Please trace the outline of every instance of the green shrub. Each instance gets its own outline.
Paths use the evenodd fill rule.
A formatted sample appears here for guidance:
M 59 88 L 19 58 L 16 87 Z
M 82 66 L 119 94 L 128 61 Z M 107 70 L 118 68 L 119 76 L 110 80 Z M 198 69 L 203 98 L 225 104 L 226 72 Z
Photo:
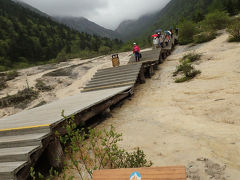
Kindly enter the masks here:
M 177 83 L 179 83 L 187 81 L 194 78 L 197 75 L 201 73 L 201 71 L 195 69 L 192 65 L 192 63 L 200 59 L 202 55 L 194 53 L 189 53 L 185 55 L 184 55 L 182 59 L 180 61 L 180 66 L 179 64 L 176 68 L 176 70 L 173 74 L 173 76 L 177 76 L 180 72 L 182 75 L 183 76 L 178 78 L 174 81 Z
M 101 46 L 99 49 L 99 52 L 102 54 L 107 54 L 111 52 L 111 49 L 109 47 L 105 46 Z
M 196 35 L 194 35 L 193 40 L 194 38 L 194 43 L 198 44 L 201 43 L 207 42 L 212 40 L 216 38 L 216 33 L 214 32 L 202 32 Z
M 79 174 L 80 179 L 90 179 L 94 170 L 105 169 L 125 168 L 129 168 L 150 167 L 152 164 L 152 162 L 147 160 L 145 155 L 143 151 L 138 148 L 136 151 L 130 153 L 123 149 L 118 146 L 118 144 L 122 139 L 122 134 L 117 133 L 113 127 L 110 128 L 110 130 L 104 130 L 88 129 L 88 133 L 85 128 L 79 130 L 74 122 L 74 115 L 70 119 L 64 115 L 62 111 L 62 115 L 68 122 L 65 128 L 67 133 L 65 136 L 61 136 L 60 140 L 63 145 L 68 145 L 65 151 L 69 155 L 71 164 L 66 167 L 68 168 L 77 170 Z
M 14 95 L 9 95 L 0 99 L 0 108 L 11 107 L 15 107 L 24 109 L 27 105 L 28 104 L 34 100 L 38 98 L 38 92 L 33 90 L 32 88 L 25 88 L 24 90 L 20 91 L 18 91 L 18 93 Z
M 63 62 L 67 61 L 68 58 L 66 53 L 65 50 L 63 50 L 57 55 L 56 60 L 58 62 Z
M 41 102 L 34 106 L 33 108 L 36 108 L 44 105 L 48 103 L 45 101 L 41 101 Z
M 14 71 L 8 71 L 10 72 L 0 73 L 0 90 L 2 90 L 6 88 L 7 87 L 7 83 L 6 82 L 13 79 L 18 76 L 18 72 Z
M 31 66 L 32 65 L 26 62 L 19 62 L 13 65 L 15 66 L 12 68 L 17 69 L 22 69 L 27 68 Z
M 53 87 L 46 85 L 42 80 L 38 79 L 36 85 L 35 84 L 36 89 L 38 89 L 40 91 L 50 91 L 54 88 Z
M 196 31 L 196 24 L 195 24 L 191 21 L 184 21 L 183 23 L 179 25 L 179 38 L 178 40 L 179 44 L 183 45 L 188 44 L 193 42 L 193 36 L 195 35 Z
M 229 23 L 230 19 L 228 15 L 224 12 L 220 11 L 214 11 L 214 12 L 207 14 L 204 21 L 202 22 L 204 27 L 206 28 L 204 29 L 213 30 L 218 30 L 226 28 L 228 23 Z
M 183 77 L 177 78 L 175 81 L 175 83 L 180 83 L 185 82 L 190 80 L 191 78 L 185 76 Z
M 190 60 L 190 62 L 194 62 L 200 60 L 201 56 L 202 55 L 192 52 L 190 53 L 189 53 L 183 56 L 182 60 L 180 61 L 186 60 Z
M 7 86 L 7 84 L 3 77 L 0 77 L 0 90 L 2 90 L 6 88 Z
M 240 42 L 240 20 L 234 20 L 228 28 L 227 30 L 230 34 L 230 36 L 229 41 L 232 42 Z
M 184 75 L 185 76 L 176 79 L 175 82 L 177 83 L 181 83 L 192 79 L 197 75 L 201 73 L 201 72 L 202 71 L 198 70 L 193 69 L 195 68 L 185 67 L 183 71 Z
M 10 71 L 6 73 L 6 79 L 7 81 L 12 80 L 19 76 L 19 73 L 17 71 L 13 70 L 14 71 Z
M 8 68 L 6 66 L 0 65 L 0 72 L 2 72 L 8 70 Z

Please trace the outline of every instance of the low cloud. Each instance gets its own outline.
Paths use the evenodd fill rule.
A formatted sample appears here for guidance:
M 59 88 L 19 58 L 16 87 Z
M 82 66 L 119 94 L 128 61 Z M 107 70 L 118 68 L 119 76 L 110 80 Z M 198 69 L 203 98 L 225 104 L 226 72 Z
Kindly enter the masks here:
M 155 12 L 163 8 L 170 0 L 130 0 L 132 1 L 126 0 L 21 0 L 44 12 L 50 15 L 64 16 L 83 17 L 87 18 L 107 28 L 114 29 L 118 26 L 121 21 L 128 19 L 136 19 L 145 14 Z

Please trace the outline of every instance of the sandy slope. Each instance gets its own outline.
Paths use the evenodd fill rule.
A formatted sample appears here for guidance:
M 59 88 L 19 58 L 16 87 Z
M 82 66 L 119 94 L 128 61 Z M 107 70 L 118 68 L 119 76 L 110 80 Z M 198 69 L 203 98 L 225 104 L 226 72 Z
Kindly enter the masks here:
M 45 92 L 41 92 L 38 99 L 34 101 L 28 105 L 27 109 L 31 108 L 43 101 L 48 103 L 56 100 L 79 93 L 84 86 L 91 78 L 95 72 L 99 69 L 110 67 L 112 66 L 111 60 L 111 56 L 107 55 L 91 59 L 84 60 L 76 59 L 58 64 L 54 64 L 39 66 L 21 70 L 19 72 L 20 76 L 8 82 L 8 87 L 0 92 L 0 98 L 4 97 L 8 94 L 11 95 L 16 94 L 19 90 L 23 90 L 25 88 L 29 85 L 29 87 L 35 87 L 36 80 L 40 79 L 46 84 L 54 88 L 52 91 Z M 1 109 L 0 110 L 0 118 L 4 116 L 11 115 L 16 113 L 22 111 L 22 109 L 10 107 Z M 130 52 L 119 53 L 120 63 L 123 65 L 127 63 L 129 59 Z M 47 74 L 56 71 L 60 71 L 60 74 L 66 74 L 63 76 L 49 75 Z
M 188 169 L 188 173 L 189 179 L 198 180 L 198 179 L 205 180 L 211 179 L 216 180 L 237 180 L 240 176 L 240 61 L 239 57 L 240 51 L 240 44 L 226 42 L 228 35 L 224 34 L 216 39 L 208 43 L 198 46 L 196 52 L 203 54 L 201 61 L 195 64 L 196 68 L 201 70 L 202 74 L 190 82 L 179 84 L 174 83 L 172 75 L 179 60 L 183 55 L 182 51 L 186 51 L 187 47 L 180 47 L 160 66 L 160 70 L 156 72 L 155 76 L 145 84 L 139 85 L 136 89 L 135 95 L 130 100 L 126 100 L 123 106 L 113 110 L 112 116 L 99 126 L 100 129 L 114 125 L 117 131 L 123 133 L 123 141 L 120 145 L 129 150 L 132 150 L 138 147 L 142 148 L 148 156 L 154 163 L 154 166 L 181 165 L 185 165 Z

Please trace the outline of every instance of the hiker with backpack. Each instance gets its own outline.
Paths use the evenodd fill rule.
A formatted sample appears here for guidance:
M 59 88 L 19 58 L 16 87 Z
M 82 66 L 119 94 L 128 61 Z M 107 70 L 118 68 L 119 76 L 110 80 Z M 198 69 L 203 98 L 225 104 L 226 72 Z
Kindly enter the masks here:
M 138 47 L 136 43 L 133 43 L 133 53 L 135 57 L 136 62 L 139 62 L 141 57 L 139 45 Z

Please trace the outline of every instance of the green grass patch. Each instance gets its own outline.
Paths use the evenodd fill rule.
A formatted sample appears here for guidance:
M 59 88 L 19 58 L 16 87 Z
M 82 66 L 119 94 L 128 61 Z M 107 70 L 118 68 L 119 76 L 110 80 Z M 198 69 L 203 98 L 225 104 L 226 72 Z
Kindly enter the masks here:
M 2 90 L 6 88 L 7 86 L 7 81 L 15 79 L 15 77 L 17 77 L 19 75 L 17 71 L 7 71 L 9 72 L 1 73 L 0 74 L 0 90 Z
M 234 20 L 233 20 L 231 24 L 228 28 L 227 30 L 230 34 L 229 42 L 240 42 L 240 19 L 236 19 Z
M 2 78 L 0 78 L 0 90 L 2 90 L 6 88 L 7 86 L 7 85 L 6 81 Z
M 38 79 L 36 85 L 35 84 L 36 89 L 40 90 L 38 91 L 43 91 L 43 92 L 47 91 L 51 91 L 53 88 L 54 87 L 45 84 L 42 80 Z
M 189 53 L 183 56 L 182 60 L 180 61 L 185 61 L 189 60 L 190 62 L 194 62 L 200 60 L 201 56 L 201 54 L 197 54 L 197 53 L 192 52 L 190 53 Z
M 193 40 L 195 44 L 198 44 L 210 41 L 216 38 L 217 35 L 216 32 L 212 31 L 214 32 L 202 32 L 196 35 L 194 35 Z
M 184 55 L 182 59 L 180 61 L 180 66 L 179 64 L 176 68 L 176 70 L 173 74 L 173 76 L 177 76 L 181 74 L 181 77 L 176 78 L 175 82 L 178 83 L 180 83 L 191 80 L 192 79 L 196 76 L 202 72 L 200 71 L 195 69 L 192 65 L 192 63 L 198 60 L 200 60 L 201 56 L 202 55 L 194 53 L 191 53 Z
M 14 107 L 23 109 L 26 108 L 29 103 L 30 103 L 34 100 L 38 98 L 38 92 L 31 88 L 25 88 L 24 90 L 20 91 L 18 91 L 18 93 L 14 95 L 7 95 L 7 96 L 0 99 L 0 108 L 10 107 Z
M 36 108 L 44 105 L 48 103 L 45 101 L 41 101 L 41 102 L 34 106 L 33 108 Z

